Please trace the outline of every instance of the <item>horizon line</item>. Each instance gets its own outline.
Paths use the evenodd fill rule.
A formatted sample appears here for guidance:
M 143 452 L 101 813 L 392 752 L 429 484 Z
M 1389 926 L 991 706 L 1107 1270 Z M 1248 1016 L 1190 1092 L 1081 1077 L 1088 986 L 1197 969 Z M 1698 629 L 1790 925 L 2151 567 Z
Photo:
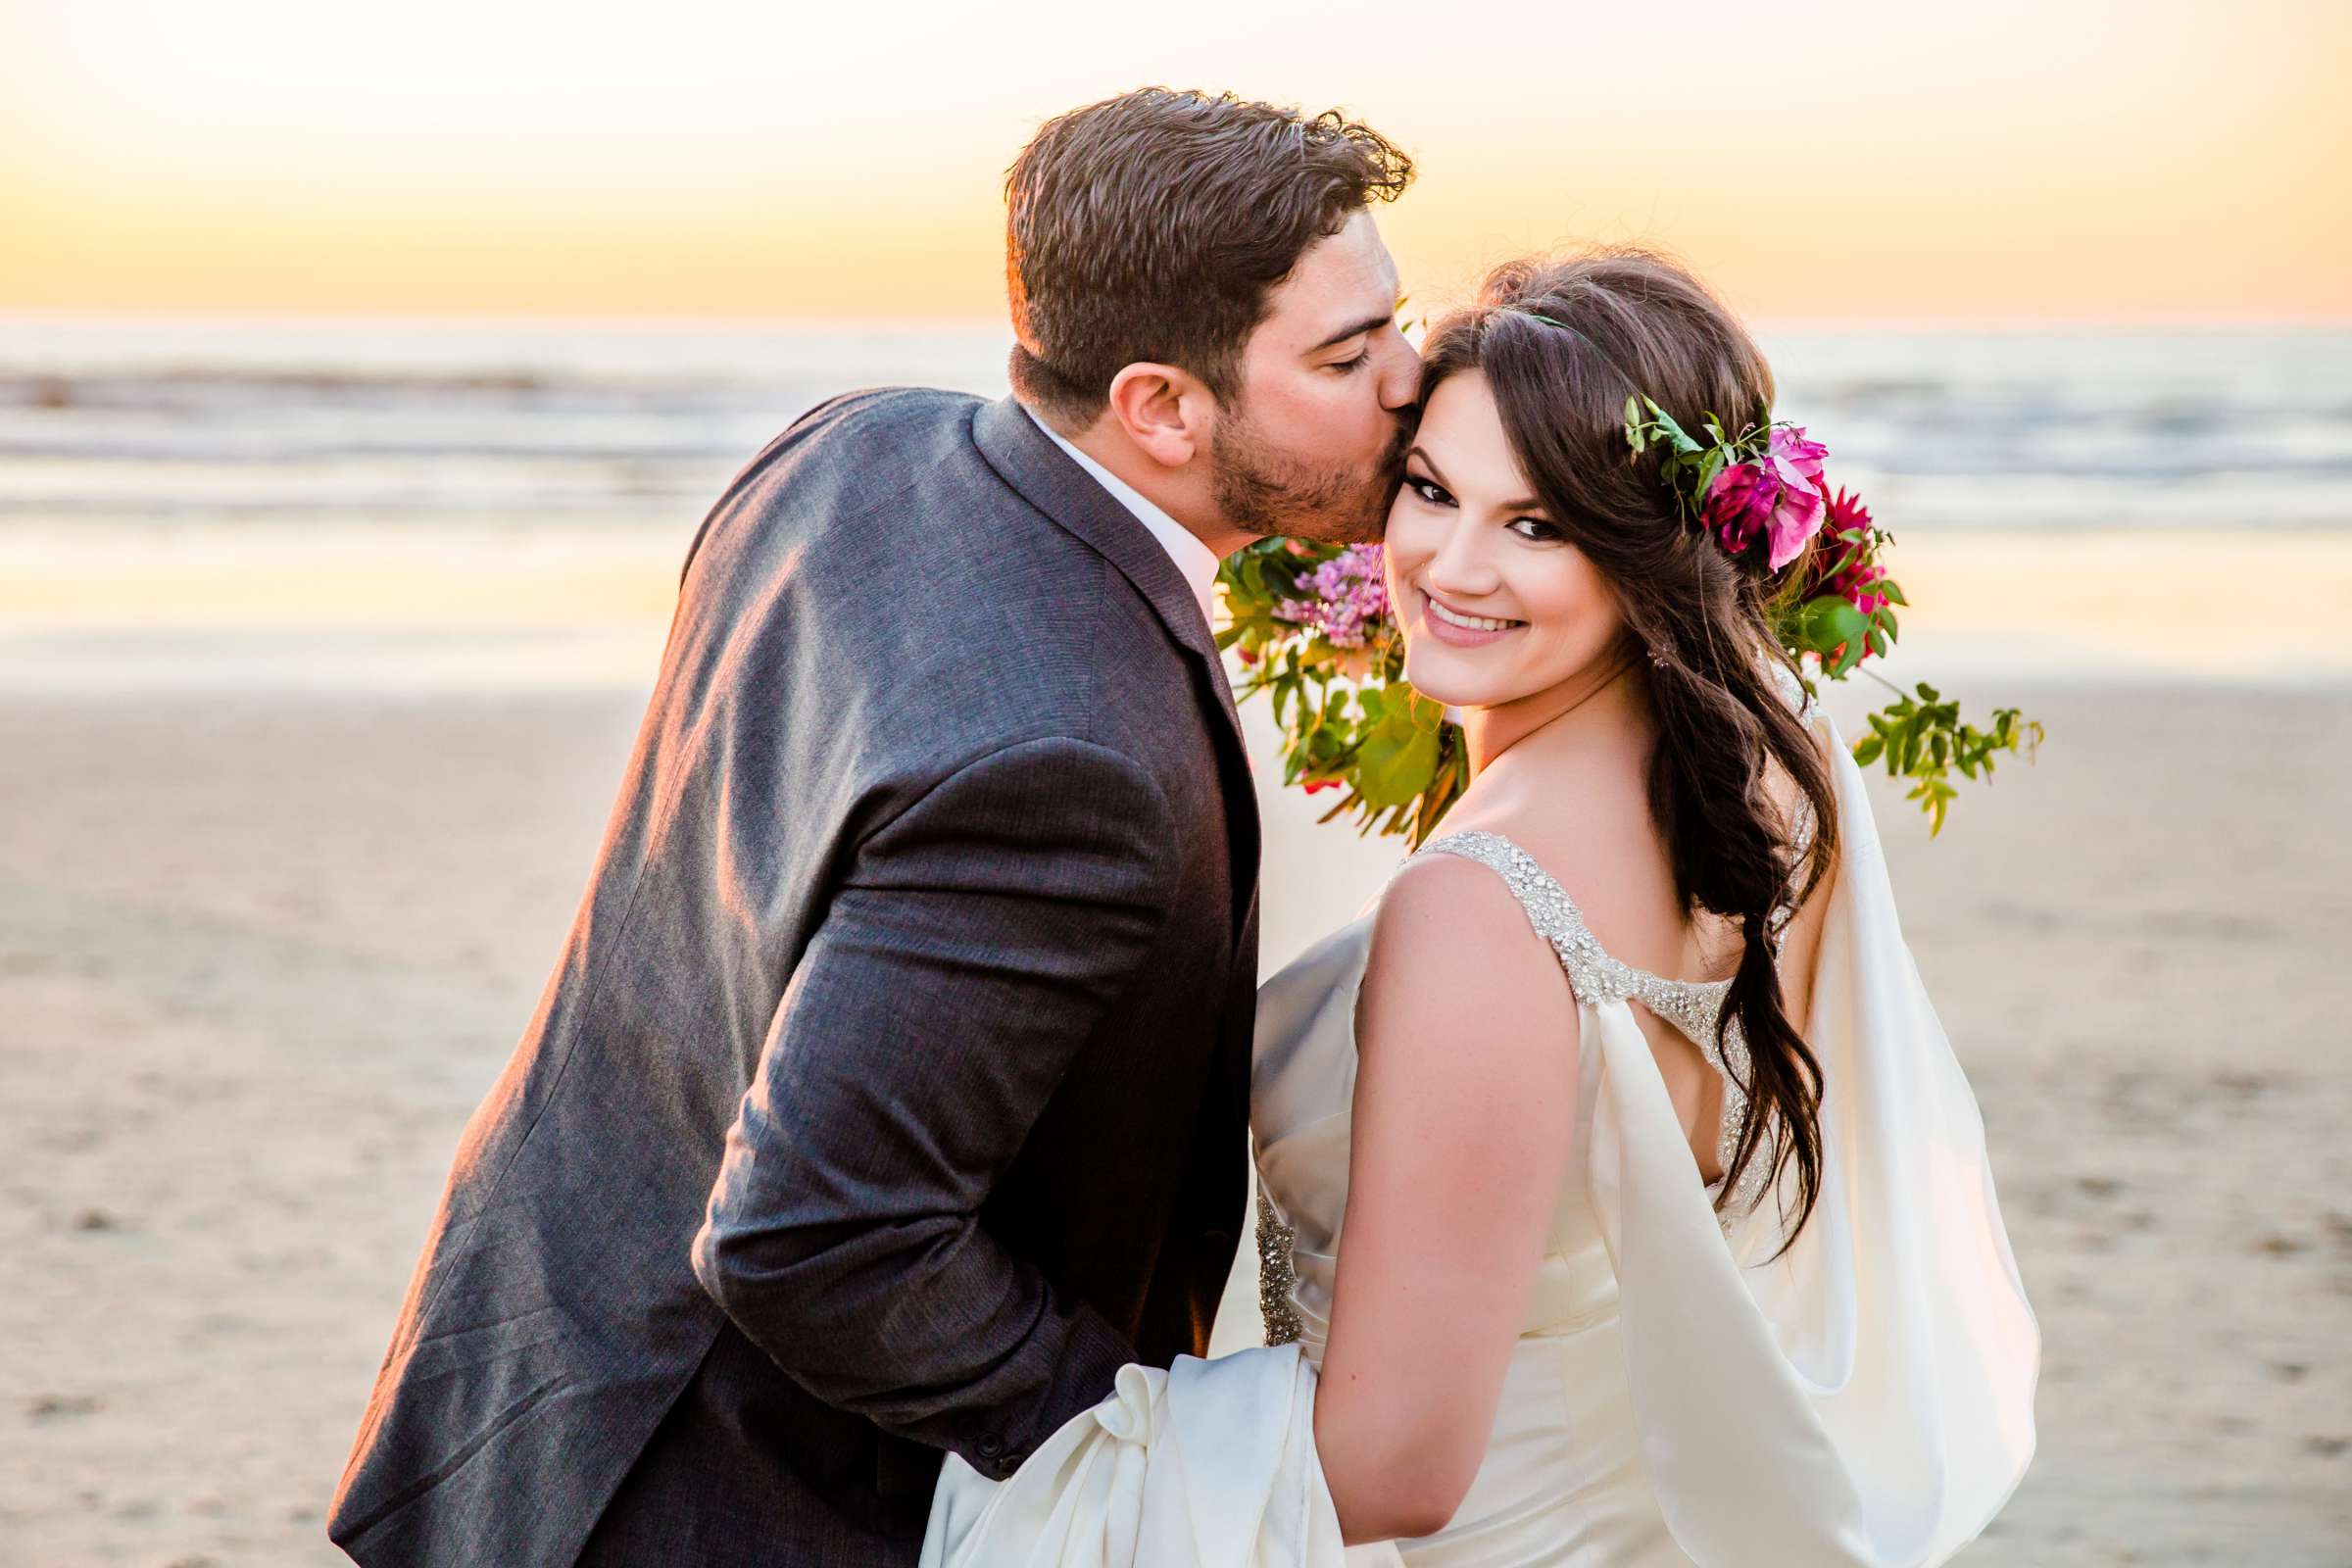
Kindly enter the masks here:
M 554 330 L 591 328 L 818 328 L 847 331 L 994 333 L 1012 334 L 1009 319 L 959 313 L 707 313 L 691 310 L 538 311 L 501 307 L 423 310 L 399 307 L 275 312 L 198 306 L 16 305 L 0 302 L 0 325 L 84 326 L 165 324 L 225 327 L 526 326 Z M 1740 318 L 1751 329 L 2024 332 L 2058 328 L 2094 331 L 2352 330 L 2352 315 L 2249 310 L 2108 315 L 2005 313 L 1846 315 L 1787 313 Z

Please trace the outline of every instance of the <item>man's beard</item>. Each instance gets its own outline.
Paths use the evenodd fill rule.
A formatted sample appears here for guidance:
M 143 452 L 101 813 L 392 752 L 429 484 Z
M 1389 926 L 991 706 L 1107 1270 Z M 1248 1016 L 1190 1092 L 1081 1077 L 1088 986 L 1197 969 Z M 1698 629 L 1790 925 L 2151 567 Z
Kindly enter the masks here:
M 1210 449 L 1212 497 L 1228 521 L 1245 532 L 1332 543 L 1370 543 L 1381 539 L 1400 476 L 1407 432 L 1401 420 L 1389 450 L 1371 471 L 1325 466 L 1274 448 L 1238 408 L 1217 422 Z

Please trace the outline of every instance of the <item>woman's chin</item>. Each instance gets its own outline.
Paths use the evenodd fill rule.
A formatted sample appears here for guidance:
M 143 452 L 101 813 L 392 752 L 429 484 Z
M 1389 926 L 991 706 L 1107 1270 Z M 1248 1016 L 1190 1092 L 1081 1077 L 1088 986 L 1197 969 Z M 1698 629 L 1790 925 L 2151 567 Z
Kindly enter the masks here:
M 1409 648 L 1404 673 L 1407 682 L 1419 696 L 1456 710 L 1491 706 L 1505 699 L 1496 694 L 1496 681 L 1453 666 L 1454 661 L 1436 659 L 1414 659 Z

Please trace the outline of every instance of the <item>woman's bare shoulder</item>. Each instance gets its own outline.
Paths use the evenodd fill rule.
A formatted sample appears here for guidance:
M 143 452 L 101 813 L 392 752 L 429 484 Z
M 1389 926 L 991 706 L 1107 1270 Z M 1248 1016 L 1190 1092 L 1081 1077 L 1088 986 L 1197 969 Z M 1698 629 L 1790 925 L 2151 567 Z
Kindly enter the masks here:
M 1523 1024 L 1552 1038 L 1575 1027 L 1574 1000 L 1554 953 L 1530 924 L 1524 910 L 1500 875 L 1483 864 L 1450 854 L 1421 855 L 1398 873 L 1382 898 L 1375 914 L 1359 1015 L 1359 1041 L 1458 1038 L 1468 1022 L 1484 1033 Z

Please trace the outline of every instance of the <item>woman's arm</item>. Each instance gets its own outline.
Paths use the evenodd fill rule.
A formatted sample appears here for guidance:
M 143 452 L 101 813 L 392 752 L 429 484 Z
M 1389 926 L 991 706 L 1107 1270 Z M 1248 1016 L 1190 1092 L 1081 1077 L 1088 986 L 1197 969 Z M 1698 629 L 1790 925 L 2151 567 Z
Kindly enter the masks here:
M 1352 1150 L 1331 1333 L 1314 1406 L 1316 1448 L 1348 1543 L 1425 1536 L 1445 1527 L 1460 1505 L 1488 1446 L 1507 1365 L 1522 1325 L 1569 1164 L 1578 1088 L 1579 1025 L 1573 995 L 1556 959 L 1494 873 L 1467 860 L 1434 855 L 1404 871 L 1382 900 L 1358 1008 Z

